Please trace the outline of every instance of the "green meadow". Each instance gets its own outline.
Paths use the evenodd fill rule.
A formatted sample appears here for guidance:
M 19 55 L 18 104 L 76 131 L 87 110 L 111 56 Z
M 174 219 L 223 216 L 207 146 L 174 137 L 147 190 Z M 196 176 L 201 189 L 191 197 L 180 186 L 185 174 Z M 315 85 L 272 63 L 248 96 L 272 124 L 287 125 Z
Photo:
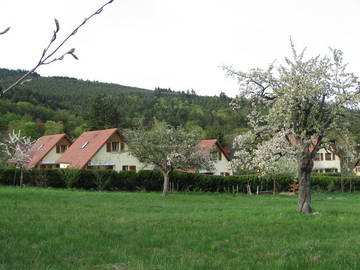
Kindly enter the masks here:
M 167 270 L 286 269 L 360 269 L 360 194 L 321 194 L 313 196 L 313 205 L 317 213 L 310 215 L 296 213 L 296 197 L 264 195 L 258 196 L 200 193 L 175 193 L 164 199 L 159 193 L 125 192 L 97 192 L 32 188 L 0 187 L 0 269 L 64 269 Z

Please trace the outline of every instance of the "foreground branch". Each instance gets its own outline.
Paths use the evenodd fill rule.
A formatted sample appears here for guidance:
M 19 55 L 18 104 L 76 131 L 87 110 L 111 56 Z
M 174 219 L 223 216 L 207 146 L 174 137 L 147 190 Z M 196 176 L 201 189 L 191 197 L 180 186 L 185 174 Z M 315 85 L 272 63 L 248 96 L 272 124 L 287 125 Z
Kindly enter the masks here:
M 56 56 L 56 54 L 70 38 L 76 34 L 80 28 L 88 22 L 94 16 L 99 14 L 103 11 L 104 7 L 112 3 L 115 0 L 110 0 L 104 4 L 88 17 L 84 19 L 84 21 L 80 24 L 68 35 L 62 40 L 58 46 L 51 50 L 50 49 L 57 39 L 57 35 L 60 29 L 59 21 L 55 18 L 55 29 L 53 33 L 52 37 L 49 43 L 43 51 L 41 56 L 39 60 L 35 66 L 21 77 L 5 89 L 0 89 L 0 98 L 4 95 L 9 91 L 15 87 L 24 83 L 27 77 L 31 74 L 38 68 L 43 65 L 51 64 L 52 63 L 63 60 L 66 55 L 72 55 L 77 61 L 78 57 L 74 54 L 75 49 L 71 49 L 64 54 L 60 55 L 61 56 Z M 2 32 L 0 32 L 0 35 L 4 34 L 9 31 L 9 27 Z

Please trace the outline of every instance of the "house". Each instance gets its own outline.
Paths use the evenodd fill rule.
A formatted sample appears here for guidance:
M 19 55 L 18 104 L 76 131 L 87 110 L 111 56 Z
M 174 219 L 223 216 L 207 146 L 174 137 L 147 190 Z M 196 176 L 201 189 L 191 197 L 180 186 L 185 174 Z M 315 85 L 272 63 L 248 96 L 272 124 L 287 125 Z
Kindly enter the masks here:
M 336 155 L 333 151 L 325 149 L 326 148 L 320 148 L 315 155 L 314 161 L 313 172 L 316 173 L 329 173 L 327 172 L 340 173 L 341 171 L 341 164 L 339 156 Z M 297 143 L 295 137 L 291 135 L 287 137 L 289 141 L 292 145 L 296 145 Z M 318 140 L 314 139 L 309 147 L 309 151 L 313 151 L 317 141 Z M 332 150 L 334 150 L 336 146 L 334 145 L 333 144 Z
M 71 139 L 65 134 L 57 134 L 55 135 L 48 135 L 40 137 L 35 143 L 30 150 L 30 162 L 26 165 L 26 169 L 39 168 L 59 168 L 60 166 L 57 161 L 65 151 L 69 148 L 72 143 Z
M 233 173 L 230 166 L 230 158 L 218 140 L 214 139 L 210 140 L 201 140 L 199 144 L 201 148 L 202 148 L 206 151 L 209 151 L 213 158 L 214 162 L 214 171 L 199 170 L 199 173 L 218 175 L 228 176 L 229 175 L 233 175 Z
M 313 172 L 318 173 L 325 173 L 329 172 L 340 173 L 341 171 L 341 167 L 340 158 L 334 153 L 323 148 L 321 148 L 316 154 L 314 161 Z
M 85 168 L 90 169 L 94 168 L 101 169 L 110 169 L 118 171 L 128 170 L 137 171 L 144 168 L 144 165 L 136 158 L 130 155 L 126 148 L 128 148 L 126 140 L 117 128 L 84 132 L 57 161 L 60 165 L 60 168 L 76 168 L 80 169 Z

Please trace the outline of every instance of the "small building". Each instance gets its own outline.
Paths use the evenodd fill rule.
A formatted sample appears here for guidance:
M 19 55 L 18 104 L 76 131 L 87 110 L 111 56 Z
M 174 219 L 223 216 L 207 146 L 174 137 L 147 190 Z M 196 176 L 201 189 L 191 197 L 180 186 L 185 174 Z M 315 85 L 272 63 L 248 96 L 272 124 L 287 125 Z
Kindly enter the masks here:
M 340 158 L 334 153 L 323 148 L 317 152 L 315 157 L 314 160 L 313 172 L 318 173 L 326 173 L 330 172 L 335 173 L 340 173 L 341 171 L 341 165 Z
M 230 164 L 231 159 L 222 146 L 219 141 L 215 139 L 210 139 L 212 140 L 201 140 L 199 144 L 205 151 L 209 151 L 213 158 L 214 162 L 214 171 L 199 170 L 199 173 L 218 175 L 226 176 L 233 175 L 233 173 Z
M 30 162 L 26 165 L 26 169 L 39 168 L 59 168 L 60 166 L 57 161 L 65 151 L 69 148 L 72 143 L 71 139 L 65 134 L 57 134 L 53 135 L 48 135 L 40 137 L 35 143 L 32 147 L 30 151 Z
M 99 169 L 110 169 L 118 171 L 122 171 L 127 170 L 136 171 L 143 169 L 144 165 L 136 158 L 129 154 L 127 143 L 124 137 L 117 128 L 84 132 L 57 161 L 60 165 L 60 168 L 76 168 L 81 169 L 83 168 L 90 169 L 94 168 Z

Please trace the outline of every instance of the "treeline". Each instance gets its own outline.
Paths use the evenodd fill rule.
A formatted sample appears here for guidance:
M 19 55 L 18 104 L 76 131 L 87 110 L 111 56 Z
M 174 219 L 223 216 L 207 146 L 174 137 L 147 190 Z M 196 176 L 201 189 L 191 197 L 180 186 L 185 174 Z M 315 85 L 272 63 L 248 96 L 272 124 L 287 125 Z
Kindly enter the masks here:
M 145 170 L 137 172 L 129 171 L 122 171 L 118 172 L 110 170 L 80 170 L 40 169 L 24 170 L 24 182 L 25 186 L 49 187 L 60 188 L 72 188 L 90 190 L 129 191 L 162 191 L 163 179 L 162 175 L 159 171 Z M 290 175 L 275 175 L 266 177 L 259 175 L 217 176 L 179 172 L 172 172 L 170 178 L 170 186 L 172 191 L 188 192 L 186 191 L 210 192 L 233 193 L 248 193 L 250 190 L 253 194 L 260 193 L 272 193 L 275 187 L 275 192 L 283 192 L 294 191 L 294 176 Z M 346 177 L 326 175 L 311 175 L 312 190 L 319 192 L 352 192 L 360 190 L 360 177 L 355 176 L 351 177 Z M 20 173 L 19 169 L 10 168 L 6 169 L 0 169 L 0 184 L 5 185 L 19 185 L 19 177 Z
M 228 104 L 233 100 L 224 93 L 219 91 L 219 95 L 211 97 L 197 95 L 196 90 L 175 91 L 158 87 L 154 91 L 134 87 L 130 87 L 114 84 L 80 80 L 74 78 L 58 77 L 42 77 L 35 73 L 31 77 L 31 81 L 9 92 L 5 99 L 0 100 L 0 134 L 13 129 L 22 129 L 24 135 L 36 138 L 45 134 L 53 134 L 62 131 L 68 133 L 73 139 L 84 131 L 114 127 L 123 128 L 132 128 L 139 118 L 144 119 L 144 123 L 150 126 L 154 120 L 164 121 L 173 126 L 181 125 L 190 130 L 197 130 L 203 139 L 219 139 L 224 146 L 231 146 L 234 137 L 248 129 L 246 117 L 250 110 L 249 101 L 243 99 L 239 111 L 234 111 Z M 349 125 L 353 139 L 360 144 L 360 112 L 355 110 L 348 110 Z M 0 69 L 0 80 L 5 86 L 17 79 L 25 71 L 17 70 Z
M 55 77 L 42 77 L 35 73 L 31 76 L 31 81 L 12 91 L 6 96 L 7 100 L 0 100 L 0 131 L 6 131 L 14 129 L 22 129 L 25 135 L 36 137 L 55 131 L 62 129 L 73 137 L 78 136 L 82 131 L 114 127 L 125 128 L 132 128 L 138 118 L 142 118 L 149 127 L 154 120 L 165 121 L 171 125 L 176 126 L 182 125 L 191 130 L 197 130 L 203 138 L 219 139 L 224 145 L 231 145 L 234 136 L 247 128 L 246 117 L 249 110 L 248 104 L 244 99 L 244 106 L 235 113 L 229 105 L 231 98 L 227 97 L 225 93 L 219 91 L 219 96 L 210 97 L 197 95 L 195 89 L 177 92 L 170 89 L 156 88 L 154 91 L 112 84 L 79 80 L 73 78 Z M 21 75 L 24 71 L 13 71 L 5 69 L 0 69 L 0 79 L 5 86 Z

